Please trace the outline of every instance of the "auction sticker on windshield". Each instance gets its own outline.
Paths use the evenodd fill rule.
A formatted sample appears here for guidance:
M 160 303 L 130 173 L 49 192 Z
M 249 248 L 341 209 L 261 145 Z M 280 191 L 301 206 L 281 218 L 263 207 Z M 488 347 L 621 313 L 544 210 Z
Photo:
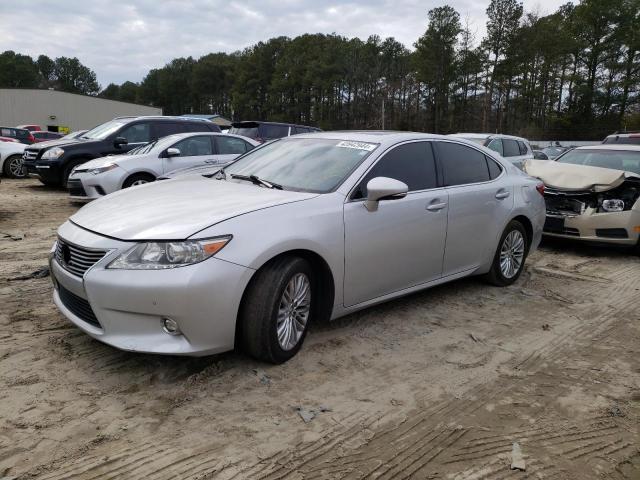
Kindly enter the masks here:
M 376 144 L 367 143 L 363 142 L 347 141 L 342 141 L 336 145 L 337 147 L 354 149 L 363 150 L 371 152 L 376 148 Z

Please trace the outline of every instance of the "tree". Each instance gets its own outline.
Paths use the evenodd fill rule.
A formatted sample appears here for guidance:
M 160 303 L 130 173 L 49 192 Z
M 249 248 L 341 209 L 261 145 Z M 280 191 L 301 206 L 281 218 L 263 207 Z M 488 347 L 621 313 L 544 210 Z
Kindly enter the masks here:
M 37 88 L 40 80 L 39 74 L 37 66 L 29 56 L 18 54 L 12 51 L 5 51 L 0 56 L 0 86 L 14 88 Z
M 100 89 L 95 73 L 87 67 L 81 64 L 77 58 L 60 57 L 55 59 L 54 66 L 55 84 L 57 88 L 63 91 L 91 95 L 97 95 Z

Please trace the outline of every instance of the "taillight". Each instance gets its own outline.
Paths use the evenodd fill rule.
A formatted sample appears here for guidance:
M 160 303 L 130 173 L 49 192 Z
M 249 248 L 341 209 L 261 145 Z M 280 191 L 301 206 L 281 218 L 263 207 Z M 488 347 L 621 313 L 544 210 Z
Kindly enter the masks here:
M 544 195 L 545 189 L 545 185 L 542 183 L 540 183 L 536 185 L 536 190 L 542 195 Z

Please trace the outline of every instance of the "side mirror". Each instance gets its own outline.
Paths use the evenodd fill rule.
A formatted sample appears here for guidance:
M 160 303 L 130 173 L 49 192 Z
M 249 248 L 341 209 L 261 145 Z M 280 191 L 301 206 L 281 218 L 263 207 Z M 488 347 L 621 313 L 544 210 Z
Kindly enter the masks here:
M 118 148 L 119 147 L 122 145 L 124 145 L 128 144 L 128 140 L 126 138 L 122 137 L 116 137 L 114 140 L 114 147 Z
M 386 177 L 377 177 L 370 180 L 367 184 L 367 199 L 365 202 L 365 207 L 372 212 L 378 210 L 378 202 L 382 200 L 392 200 L 404 198 L 407 194 L 408 190 L 408 186 L 404 183 L 400 181 Z
M 166 150 L 166 157 L 169 158 L 173 157 L 177 157 L 181 155 L 181 151 L 177 148 L 171 147 Z

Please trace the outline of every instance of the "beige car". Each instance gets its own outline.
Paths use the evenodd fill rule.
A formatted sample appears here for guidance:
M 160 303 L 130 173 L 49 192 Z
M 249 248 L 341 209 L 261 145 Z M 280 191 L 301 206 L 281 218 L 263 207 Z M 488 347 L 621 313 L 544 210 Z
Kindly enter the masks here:
M 604 145 L 580 147 L 569 151 L 554 160 L 548 161 L 527 161 L 523 169 L 530 175 L 541 179 L 545 184 L 545 195 L 547 215 L 543 233 L 550 236 L 570 238 L 578 240 L 633 246 L 640 250 L 640 145 Z

